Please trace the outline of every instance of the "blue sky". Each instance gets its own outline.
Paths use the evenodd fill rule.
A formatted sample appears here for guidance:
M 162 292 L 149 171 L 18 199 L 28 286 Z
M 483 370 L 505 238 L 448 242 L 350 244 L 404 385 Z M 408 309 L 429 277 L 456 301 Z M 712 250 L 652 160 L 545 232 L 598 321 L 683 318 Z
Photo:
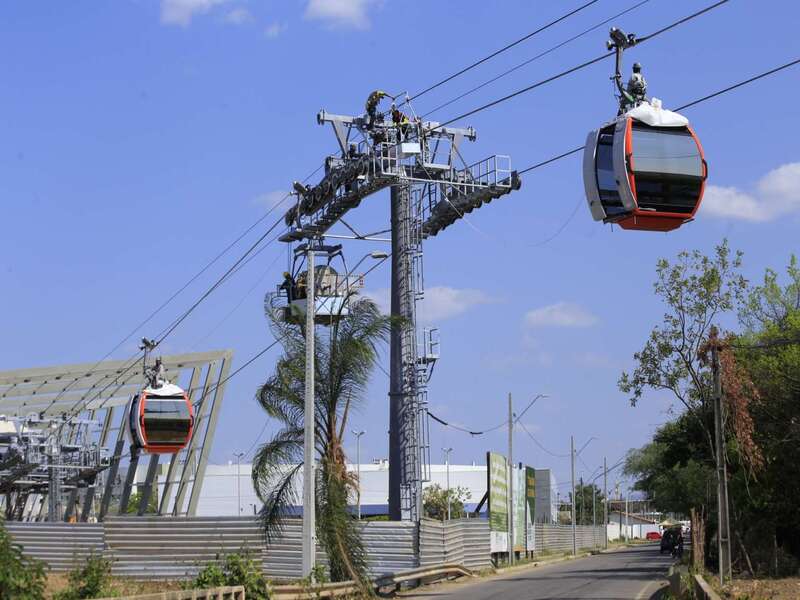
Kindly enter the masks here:
M 270 206 L 291 183 L 313 171 L 336 145 L 330 131 L 315 124 L 318 109 L 357 114 L 372 88 L 413 93 L 580 4 L 576 2 L 401 2 L 397 0 L 299 0 L 287 2 L 232 0 L 133 0 L 125 2 L 16 3 L 4 5 L 0 19 L 3 84 L 0 88 L 0 194 L 4 228 L 0 241 L 1 370 L 96 360 Z M 522 189 L 476 212 L 428 242 L 425 248 L 426 315 L 441 331 L 442 357 L 430 385 L 431 408 L 443 418 L 477 430 L 502 421 L 509 391 L 519 408 L 538 392 L 550 394 L 527 414 L 523 423 L 550 452 L 566 454 L 571 433 L 579 444 L 595 435 L 578 468 L 587 475 L 607 454 L 610 462 L 647 440 L 656 425 L 667 419 L 668 399 L 652 395 L 631 409 L 615 382 L 664 310 L 652 293 L 654 262 L 689 247 L 708 251 L 725 237 L 745 254 L 745 272 L 755 279 L 769 266 L 781 268 L 798 248 L 800 177 L 798 71 L 790 70 L 685 112 L 702 140 L 710 168 L 708 197 L 696 221 L 671 234 L 626 232 L 593 222 L 584 205 L 553 240 L 583 196 L 579 157 L 572 157 L 524 176 Z M 669 107 L 681 104 L 798 57 L 796 31 L 800 10 L 795 2 L 732 2 L 631 51 L 626 62 L 641 61 L 652 93 Z M 478 140 L 463 149 L 467 160 L 501 152 L 519 169 L 582 144 L 587 131 L 614 115 L 609 60 L 464 120 L 478 130 Z M 232 348 L 237 366 L 271 341 L 262 308 L 263 296 L 278 280 L 286 262 L 286 251 L 275 243 L 203 304 L 162 346 L 163 353 Z M 423 97 L 413 105 L 418 114 L 636 3 L 602 0 L 572 18 Z M 271 352 L 230 382 L 212 458 L 221 463 L 252 444 L 264 422 L 253 396 L 277 355 Z M 439 118 L 451 117 L 602 53 L 608 26 L 604 26 L 441 111 Z M 387 456 L 387 377 L 378 371 L 352 427 L 364 430 L 362 457 Z M 618 27 L 643 35 L 704 6 L 706 2 L 652 0 L 614 22 Z M 483 461 L 485 450 L 505 450 L 505 432 L 474 439 L 432 424 L 434 460 L 441 461 L 440 447 L 452 445 L 454 462 Z M 142 335 L 153 335 L 184 309 L 235 259 L 232 253 L 168 307 Z M 568 475 L 568 461 L 547 455 L 518 430 L 515 457 L 533 466 L 554 468 L 562 482 Z M 367 200 L 350 219 L 358 229 L 382 229 L 389 221 L 388 191 Z M 388 286 L 388 264 L 370 274 L 367 289 L 378 298 Z M 346 247 L 351 263 L 375 247 L 363 243 Z M 261 233 L 255 230 L 235 249 L 240 252 Z M 136 351 L 132 340 L 116 356 L 126 358 Z

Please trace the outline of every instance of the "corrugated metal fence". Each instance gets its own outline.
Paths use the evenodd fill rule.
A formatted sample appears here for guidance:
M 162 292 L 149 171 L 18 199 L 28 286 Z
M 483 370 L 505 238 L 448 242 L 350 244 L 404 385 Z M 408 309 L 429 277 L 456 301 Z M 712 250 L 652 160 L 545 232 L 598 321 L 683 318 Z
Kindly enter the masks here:
M 420 524 L 420 533 L 419 558 L 420 566 L 425 566 L 442 563 L 453 563 L 462 564 L 471 569 L 476 570 L 491 567 L 490 541 L 488 520 L 482 519 L 461 519 L 444 522 L 428 519 L 423 519 Z
M 570 525 L 556 525 L 536 523 L 535 528 L 535 546 L 537 555 L 544 552 L 564 552 L 573 550 L 572 529 Z M 577 549 L 589 549 L 603 547 L 605 538 L 605 526 L 576 526 L 576 541 Z
M 417 529 L 415 525 L 407 522 L 396 522 L 366 521 L 361 524 L 361 533 L 368 559 L 368 565 L 371 575 L 376 576 L 412 569 L 418 566 L 416 554 L 417 542 Z M 287 521 L 280 537 L 270 543 L 265 552 L 264 567 L 266 574 L 271 578 L 289 580 L 301 578 L 302 526 L 300 519 Z M 327 557 L 318 545 L 317 552 L 318 563 L 327 564 Z
M 15 542 L 22 546 L 25 554 L 46 562 L 53 570 L 64 571 L 70 569 L 93 553 L 102 554 L 104 546 L 103 524 L 38 523 L 6 522 L 5 526 Z
M 68 570 L 93 553 L 112 559 L 114 574 L 138 578 L 157 578 L 172 579 L 192 577 L 207 563 L 221 560 L 225 554 L 246 550 L 262 563 L 265 574 L 276 580 L 295 580 L 301 576 L 301 520 L 289 519 L 281 535 L 265 544 L 258 521 L 251 517 L 166 518 L 117 517 L 100 524 L 7 523 L 6 527 L 25 553 L 44 561 L 55 571 Z M 439 563 L 458 563 L 475 570 L 489 567 L 491 563 L 488 520 L 482 519 L 464 519 L 444 523 L 424 518 L 419 529 L 414 524 L 402 522 L 362 522 L 361 527 L 371 575 L 376 576 Z M 536 554 L 572 550 L 572 527 L 536 524 L 535 529 Z M 601 547 L 604 541 L 605 527 L 579 526 L 577 530 L 577 548 Z M 326 556 L 319 550 L 319 563 L 327 564 Z
M 143 578 L 177 579 L 195 576 L 205 564 L 219 560 L 226 554 L 247 551 L 259 561 L 263 561 L 265 551 L 262 534 L 257 521 L 252 518 L 220 517 L 198 518 L 158 518 L 122 517 L 108 519 L 104 522 L 105 534 L 105 556 L 113 560 L 112 571 L 115 575 Z
M 488 521 L 483 519 L 466 519 L 447 522 L 424 519 L 420 526 L 420 567 L 440 563 L 459 563 L 472 569 L 479 569 L 489 567 L 491 562 Z M 541 524 L 535 524 L 535 554 L 542 554 L 553 552 L 568 552 L 572 550 L 572 526 Z M 604 527 L 578 526 L 576 530 L 576 544 L 578 549 L 587 549 L 603 547 L 604 542 Z
M 44 561 L 55 571 L 69 570 L 92 553 L 100 554 L 112 560 L 113 574 L 137 578 L 181 579 L 195 576 L 206 564 L 221 560 L 225 554 L 246 550 L 263 564 L 264 574 L 276 580 L 293 580 L 301 577 L 301 521 L 297 518 L 288 520 L 281 535 L 266 545 L 258 522 L 255 518 L 217 517 L 174 518 L 156 517 L 116 517 L 99 524 L 6 523 L 15 542 L 22 546 L 24 553 Z M 361 528 L 371 574 L 375 576 L 417 568 L 417 527 L 410 523 L 384 522 L 363 522 Z M 318 557 L 320 563 L 327 564 L 327 559 L 320 548 Z

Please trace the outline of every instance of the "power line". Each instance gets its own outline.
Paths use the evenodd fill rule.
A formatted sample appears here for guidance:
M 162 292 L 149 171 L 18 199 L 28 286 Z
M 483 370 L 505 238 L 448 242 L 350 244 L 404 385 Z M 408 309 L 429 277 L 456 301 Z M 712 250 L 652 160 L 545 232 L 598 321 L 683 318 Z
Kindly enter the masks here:
M 156 347 L 173 332 L 203 301 L 225 281 L 228 277 L 256 248 L 263 240 L 267 238 L 282 221 L 284 217 L 280 217 L 277 221 L 249 247 L 241 257 L 205 292 L 186 311 L 160 334 L 155 341 Z
M 157 336 L 154 348 L 159 345 L 215 290 L 226 281 L 234 270 L 266 237 L 270 235 L 282 220 L 281 216 L 277 221 L 261 236 L 246 251 L 240 258 L 235 261 L 231 267 L 178 318 Z M 84 401 L 85 396 L 78 400 L 65 414 L 73 416 L 80 413 L 89 403 L 98 398 L 124 375 L 129 372 L 144 354 L 140 353 L 134 357 L 129 365 L 111 382 L 89 399 Z M 113 396 L 113 392 L 97 409 L 103 408 L 108 401 Z M 123 385 L 124 381 L 117 386 L 115 392 Z
M 796 59 L 778 67 L 762 73 L 718 91 L 681 106 L 674 110 L 678 111 L 685 109 L 713 98 L 773 74 L 796 65 L 800 63 L 800 59 Z
M 731 91 L 796 65 L 800 63 L 800 59 L 796 59 L 779 66 L 722 89 L 690 102 L 676 108 L 675 111 L 680 111 L 714 98 Z M 574 154 L 583 150 L 585 146 L 580 146 L 568 151 L 520 170 L 517 174 L 523 174 L 547 165 Z
M 436 421 L 444 426 L 452 428 L 474 436 L 490 433 L 508 425 L 508 420 L 504 421 L 493 427 L 479 431 L 475 431 L 452 424 L 442 419 L 429 411 L 428 410 L 428 415 Z M 514 424 L 519 423 L 521 424 L 520 420 L 524 415 L 533 405 L 538 399 L 545 397 L 540 394 L 535 397 L 525 408 L 519 415 L 515 415 Z
M 546 24 L 518 39 L 508 44 L 502 48 L 478 60 L 447 77 L 408 98 L 406 102 L 420 97 L 476 67 L 523 42 L 596 3 L 599 0 L 590 0 L 590 1 Z
M 523 430 L 540 449 L 551 456 L 558 458 L 569 458 L 569 454 L 558 454 L 551 451 L 542 445 L 530 432 L 525 426 L 522 422 L 519 423 Z
M 582 69 L 615 55 L 615 50 L 604 54 L 579 64 L 561 72 L 492 101 L 446 121 L 430 129 L 435 130 L 502 103 Z M 637 45 L 653 38 L 701 15 L 728 2 L 730 0 L 719 0 L 719 1 L 685 17 L 647 36 L 638 39 Z
M 526 60 L 490 79 L 445 102 L 426 112 L 423 117 L 428 117 L 435 112 L 452 104 L 477 91 L 536 61 L 570 43 L 582 37 L 604 25 L 632 11 L 649 2 L 651 0 L 641 0 L 641 1 L 618 13 L 608 18 L 544 51 L 531 58 Z
M 288 193 L 283 199 L 274 205 L 263 215 L 245 230 L 205 265 L 168 298 L 163 302 L 135 327 L 98 361 L 89 370 L 86 375 L 93 374 L 100 365 L 115 352 L 137 332 L 148 323 L 176 298 L 218 261 L 284 202 L 289 197 Z M 78 381 L 77 377 L 63 388 L 42 412 L 46 411 L 57 403 L 60 398 Z M 137 362 L 140 357 L 138 354 L 133 360 Z M 310 178 L 316 171 L 309 176 Z
M 231 377 L 243 368 L 265 353 L 268 349 L 274 346 L 279 341 L 281 341 L 285 338 L 279 337 L 269 346 L 260 352 L 255 356 L 246 362 L 245 365 L 232 374 Z M 261 430 L 245 453 L 245 455 L 249 454 L 254 447 L 255 447 L 265 431 L 270 421 L 266 420 Z M 348 281 L 351 274 L 351 272 L 347 272 L 342 280 L 338 282 L 332 293 L 335 294 L 339 289 L 342 284 Z M 374 270 L 388 258 L 388 255 L 387 257 L 376 263 L 366 270 L 362 276 L 364 277 Z M 379 362 L 375 363 L 382 369 L 383 369 Z

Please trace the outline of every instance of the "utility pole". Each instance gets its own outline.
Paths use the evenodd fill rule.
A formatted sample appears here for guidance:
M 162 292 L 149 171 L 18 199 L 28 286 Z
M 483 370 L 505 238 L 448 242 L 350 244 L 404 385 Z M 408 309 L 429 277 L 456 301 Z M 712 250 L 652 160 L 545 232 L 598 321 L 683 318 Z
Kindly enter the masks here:
M 244 451 L 239 453 L 234 453 L 237 461 L 237 508 L 238 506 L 237 516 L 241 516 L 242 512 L 241 499 L 241 490 L 240 467 L 240 459 L 245 455 Z
M 597 523 L 596 525 L 596 485 L 592 482 L 592 497 L 593 501 L 592 504 L 593 512 L 592 516 L 593 534 L 592 533 L 593 540 L 595 539 Z
M 630 491 L 629 488 L 626 492 L 625 503 L 625 522 L 626 536 L 626 540 L 629 540 L 630 536 L 629 513 L 629 497 Z
M 570 436 L 570 445 L 571 451 L 570 455 L 571 461 L 571 488 L 572 486 L 571 518 L 572 528 L 573 556 L 576 556 L 577 552 L 576 531 L 576 518 L 575 503 L 576 499 L 575 488 L 575 459 L 574 436 Z
M 315 486 L 316 476 L 315 453 L 315 343 L 315 272 L 313 243 L 310 239 L 306 246 L 307 262 L 306 335 L 304 425 L 304 482 L 302 532 L 303 536 L 302 577 L 311 576 L 315 563 L 316 538 L 315 523 Z
M 714 403 L 714 410 L 717 482 L 718 494 L 718 515 L 719 527 L 718 544 L 720 585 L 723 585 L 732 578 L 728 492 L 727 487 L 727 474 L 725 456 L 725 445 L 723 424 L 724 420 L 722 397 L 722 387 L 719 354 L 719 344 L 717 336 L 717 328 L 712 326 L 710 332 L 709 339 L 711 347 Z
M 603 479 L 604 485 L 604 516 L 603 520 L 604 536 L 604 546 L 607 550 L 608 544 L 608 500 L 607 477 L 608 470 L 607 469 L 607 461 L 604 455 L 604 462 L 603 467 L 604 475 Z
M 580 524 L 584 524 L 584 493 L 583 480 L 582 475 L 579 480 L 580 504 Z
M 357 478 L 358 482 L 357 495 L 357 516 L 360 521 L 361 518 L 361 491 L 360 468 L 361 461 L 360 460 L 360 438 L 365 432 L 364 430 L 358 431 L 353 430 L 352 433 L 356 436 L 357 444 Z
M 451 446 L 447 448 L 441 448 L 445 454 L 446 476 L 446 486 L 447 508 L 447 521 L 451 520 L 451 508 L 450 485 L 450 469 L 449 456 L 453 449 Z
M 515 561 L 514 544 L 514 506 L 513 483 L 514 477 L 513 454 L 513 412 L 512 395 L 509 391 L 508 398 L 508 471 L 509 475 L 508 486 L 508 530 L 509 542 L 508 546 L 509 552 L 509 564 L 513 565 Z

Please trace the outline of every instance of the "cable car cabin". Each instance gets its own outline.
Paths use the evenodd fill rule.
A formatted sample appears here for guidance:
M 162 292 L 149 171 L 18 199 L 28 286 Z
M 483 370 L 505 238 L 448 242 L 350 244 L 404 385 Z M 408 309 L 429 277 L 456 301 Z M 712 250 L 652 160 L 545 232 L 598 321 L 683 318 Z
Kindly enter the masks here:
M 707 175 L 707 166 L 699 140 L 684 116 L 661 108 L 660 100 L 653 99 L 651 103 L 645 101 L 589 135 L 584 149 L 583 170 L 584 185 L 590 210 L 595 220 L 619 224 L 624 229 L 655 231 L 671 231 L 692 220 L 701 203 Z
M 175 454 L 186 446 L 191 436 L 194 419 L 192 406 L 187 393 L 176 385 L 166 383 L 157 388 L 147 387 L 133 397 L 130 410 L 129 432 L 134 446 L 149 454 Z
M 355 281 L 349 282 L 347 277 L 341 277 L 334 268 L 327 265 L 315 266 L 315 323 L 329 325 L 349 314 L 348 303 L 348 296 L 359 283 Z M 284 310 L 284 320 L 304 323 L 307 306 L 307 271 L 298 275 L 296 281 L 285 281 L 279 288 L 279 293 L 285 292 L 287 297 L 287 305 Z

